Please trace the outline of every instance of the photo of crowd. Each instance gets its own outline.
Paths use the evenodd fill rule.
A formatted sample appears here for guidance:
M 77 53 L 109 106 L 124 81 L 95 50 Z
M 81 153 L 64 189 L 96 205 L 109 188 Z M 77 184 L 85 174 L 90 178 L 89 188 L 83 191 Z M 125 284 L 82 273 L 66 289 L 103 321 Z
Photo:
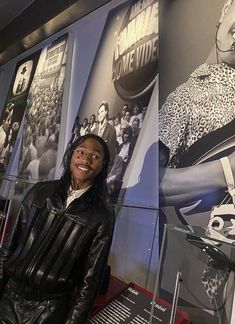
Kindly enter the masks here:
M 96 114 L 92 112 L 91 116 L 85 117 L 81 122 L 79 116 L 76 119 L 73 128 L 71 138 L 68 145 L 70 145 L 80 136 L 91 133 L 101 136 L 108 145 L 110 153 L 110 160 L 109 171 L 107 179 L 108 188 L 110 196 L 117 197 L 122 185 L 122 180 L 128 165 L 131 159 L 132 154 L 147 110 L 147 106 L 141 106 L 138 102 L 134 103 L 125 103 L 115 115 L 111 117 L 111 113 L 109 105 L 107 101 L 102 101 L 99 106 Z
M 63 40 L 45 49 L 41 56 L 42 57 L 39 61 L 27 100 L 27 105 L 24 120 L 24 125 L 21 148 L 19 163 L 18 167 L 19 175 L 26 178 L 31 181 L 36 180 L 47 180 L 54 179 L 55 173 L 59 135 L 63 93 L 65 72 L 66 54 L 66 39 Z
M 14 102 L 13 104 L 10 100 L 6 106 L 6 107 L 1 117 L 0 128 L 0 172 L 4 172 L 9 162 L 11 154 L 13 150 L 14 144 L 15 143 L 19 128 L 19 122 L 13 120 Z
M 2 174 L 6 172 L 10 161 L 11 157 L 17 138 L 21 123 L 24 115 L 27 99 L 28 94 L 30 86 L 39 57 L 41 51 L 38 51 L 26 59 L 18 63 L 15 70 L 15 74 L 12 80 L 5 103 L 5 104 L 1 113 L 0 122 L 0 171 Z
M 48 88 L 44 89 L 39 89 L 36 94 L 33 95 L 33 100 L 30 99 L 30 108 L 25 117 L 25 131 L 23 135 L 23 149 L 21 153 L 19 169 L 22 176 L 26 176 L 29 180 L 48 179 L 53 179 L 55 170 L 60 123 L 60 113 L 62 105 L 62 90 L 58 91 L 58 87 Z

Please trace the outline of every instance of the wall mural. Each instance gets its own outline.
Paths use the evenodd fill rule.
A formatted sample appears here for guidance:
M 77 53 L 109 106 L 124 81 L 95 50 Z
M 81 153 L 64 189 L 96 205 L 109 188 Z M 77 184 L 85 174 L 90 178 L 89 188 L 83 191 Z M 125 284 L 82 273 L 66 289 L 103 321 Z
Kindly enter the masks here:
M 231 243 L 235 241 L 234 230 L 235 210 L 232 200 L 232 196 L 228 189 L 224 175 L 228 170 L 227 164 L 224 173 L 221 162 L 222 157 L 228 156 L 232 167 L 234 166 L 234 149 L 235 145 L 234 136 L 235 99 L 234 66 L 235 61 L 232 22 L 235 16 L 235 3 L 227 0 L 221 13 L 222 4 L 209 1 L 204 4 L 195 0 L 189 5 L 185 2 L 176 1 L 173 5 L 169 0 L 162 11 L 162 33 L 159 38 L 162 40 L 160 65 L 162 61 L 160 84 L 162 105 L 159 112 L 159 128 L 161 177 L 160 186 L 161 218 L 170 223 L 203 226 L 205 235 Z M 187 251 L 183 251 L 192 258 L 192 267 L 197 261 L 197 268 L 187 284 L 187 288 L 180 297 L 203 309 L 214 312 L 216 318 L 222 318 L 224 314 L 224 306 L 226 302 L 226 288 L 229 295 L 228 280 L 230 274 L 226 267 L 217 271 L 212 266 L 212 260 L 215 264 L 219 260 L 209 255 L 204 264 L 195 258 L 189 243 Z M 169 260 L 169 256 L 165 255 L 164 263 L 167 269 L 175 265 L 185 273 L 189 274 L 189 268 L 182 264 L 181 257 L 176 256 Z M 209 34 L 207 30 L 208 21 L 201 19 L 202 25 L 198 24 L 199 15 L 207 18 L 207 10 L 213 6 L 216 16 L 210 21 Z M 207 242 L 188 240 L 199 248 L 204 249 Z M 223 255 L 225 247 L 221 246 L 216 255 Z M 169 283 L 165 283 L 164 288 L 169 291 L 173 289 Z M 190 51 L 190 40 L 196 42 L 196 46 Z M 178 34 L 182 35 L 178 43 L 174 37 Z M 169 91 L 165 99 L 163 94 L 167 88 Z M 195 61 L 191 60 L 196 49 Z M 187 12 L 187 16 L 183 17 L 182 12 Z M 174 88 L 170 89 L 170 84 L 174 84 Z M 182 69 L 186 75 L 182 77 Z M 188 73 L 188 66 L 192 68 Z M 168 24 L 170 18 L 172 25 Z M 230 209 L 228 214 L 228 205 Z
M 23 129 L 23 134 L 18 168 L 19 170 L 19 175 L 31 180 L 41 180 L 54 179 L 57 155 L 61 113 L 65 72 L 67 49 L 67 35 L 61 37 L 42 50 L 31 86 L 29 91 L 25 113 Z
M 19 62 L 17 64 L 7 97 L 0 119 L 0 172 L 4 174 L 7 170 L 14 147 L 18 133 L 24 114 L 27 103 L 27 99 L 29 90 L 35 71 L 38 62 L 40 51 L 39 51 Z
M 129 1 L 113 10 L 109 13 L 103 33 L 96 55 L 78 113 L 73 128 L 69 146 L 78 136 L 90 133 L 98 134 L 105 140 L 109 148 L 111 158 L 107 182 L 110 195 L 116 200 L 122 185 L 122 179 L 130 162 L 133 151 L 142 126 L 158 71 L 158 1 Z

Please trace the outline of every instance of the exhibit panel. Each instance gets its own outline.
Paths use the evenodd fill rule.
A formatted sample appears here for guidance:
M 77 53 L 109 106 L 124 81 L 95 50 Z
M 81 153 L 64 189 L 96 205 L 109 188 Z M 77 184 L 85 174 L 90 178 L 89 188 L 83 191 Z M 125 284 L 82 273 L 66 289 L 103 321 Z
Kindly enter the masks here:
M 176 226 L 187 225 L 188 229 L 200 226 L 205 229 L 211 228 L 220 232 L 221 241 L 226 241 L 233 236 L 234 228 L 233 216 L 234 212 L 234 205 L 226 172 L 230 167 L 223 167 L 222 159 L 228 156 L 232 163 L 234 150 L 234 51 L 232 47 L 233 41 L 231 32 L 234 21 L 234 1 L 209 0 L 205 1 L 176 1 L 161 1 L 159 12 L 160 29 L 159 92 L 159 125 L 160 160 L 162 164 L 159 193 L 160 206 L 159 217 L 161 219 L 160 236 L 163 235 L 164 223 L 172 224 Z M 163 259 L 161 263 L 162 272 L 159 281 L 161 288 L 160 292 L 164 292 L 163 299 L 169 294 L 173 295 L 177 271 L 184 271 L 184 277 L 180 287 L 179 307 L 185 304 L 180 301 L 185 301 L 193 306 L 190 310 L 190 314 L 196 323 L 208 322 L 225 323 L 230 322 L 233 295 L 234 291 L 232 274 L 233 270 L 226 273 L 226 267 L 223 263 L 217 272 L 213 269 L 207 269 L 206 254 L 197 246 L 169 233 L 163 254 Z M 211 289 L 217 290 L 213 273 L 221 283 L 221 290 L 225 283 L 226 300 L 221 299 L 214 301 L 209 298 L 205 288 L 207 284 L 205 277 L 212 283 Z M 233 166 L 231 162 L 231 184 L 233 184 Z M 169 279 L 175 267 L 174 280 Z M 226 43 L 228 34 L 232 43 Z M 219 312 L 213 304 L 218 302 Z M 224 248 L 227 243 L 221 244 Z M 207 310 L 202 313 L 200 309 Z
M 177 313 L 181 311 L 186 312 L 189 323 L 231 323 L 234 291 L 234 244 L 225 242 L 211 237 L 205 229 L 199 226 L 178 226 L 167 224 L 165 227 L 164 234 L 154 295 L 171 305 L 169 314 L 169 323 L 174 323 L 177 317 Z M 161 316 L 161 311 L 156 307 L 152 307 L 152 318 Z

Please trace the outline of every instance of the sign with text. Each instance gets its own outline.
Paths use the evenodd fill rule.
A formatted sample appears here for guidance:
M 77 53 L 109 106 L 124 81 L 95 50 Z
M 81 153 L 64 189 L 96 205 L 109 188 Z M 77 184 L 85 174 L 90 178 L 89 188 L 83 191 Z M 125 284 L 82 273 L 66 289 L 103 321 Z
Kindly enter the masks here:
M 154 0 L 143 1 L 143 0 L 132 1 L 132 3 L 123 21 L 123 23 L 119 31 L 113 55 L 113 74 L 112 78 L 116 91 L 123 99 L 132 100 L 140 97 L 153 88 L 158 74 L 158 1 Z
M 150 323 L 150 319 L 152 304 L 152 300 L 151 293 L 131 283 L 127 288 L 103 308 L 92 317 L 88 322 L 90 324 L 101 324 L 105 323 L 116 324 L 123 323 L 134 324 L 138 324 Z M 170 319 L 171 311 L 171 306 L 158 298 L 155 302 L 153 316 L 151 324 L 165 323 L 169 323 Z M 189 323 L 187 314 L 177 309 L 176 316 L 175 324 L 184 324 Z

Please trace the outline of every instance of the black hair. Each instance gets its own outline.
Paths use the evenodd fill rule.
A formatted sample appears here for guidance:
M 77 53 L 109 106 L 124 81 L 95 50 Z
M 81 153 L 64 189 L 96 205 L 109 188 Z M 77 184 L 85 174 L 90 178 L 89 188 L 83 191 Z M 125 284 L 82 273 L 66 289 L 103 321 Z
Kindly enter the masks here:
M 86 127 L 88 124 L 88 118 L 84 118 L 82 125 L 84 124 L 85 121 L 86 123 Z
M 64 191 L 64 195 L 66 196 L 71 183 L 71 178 L 70 163 L 74 150 L 87 139 L 94 139 L 98 141 L 101 145 L 103 149 L 104 156 L 103 157 L 103 165 L 101 170 L 94 180 L 93 187 L 94 198 L 105 198 L 107 191 L 106 180 L 108 171 L 108 167 L 110 159 L 110 155 L 109 150 L 107 145 L 103 139 L 97 135 L 90 133 L 83 136 L 81 136 L 70 145 L 65 152 L 63 159 L 63 166 L 64 170 L 61 179 L 63 186 Z
M 98 110 L 98 114 L 100 109 L 103 105 L 107 114 L 106 115 L 107 119 L 109 119 L 109 105 L 107 101 L 102 101 L 99 106 Z
M 121 114 L 119 112 L 115 115 L 114 119 L 118 119 L 120 123 L 121 119 Z
M 123 139 L 125 134 L 129 135 L 128 136 L 128 141 L 131 141 L 132 139 L 132 127 L 131 126 L 127 126 L 127 127 L 123 129 L 122 136 L 122 141 Z
M 102 101 L 99 106 L 98 110 L 98 112 L 102 105 L 103 106 L 105 107 L 105 111 L 109 113 L 109 105 L 107 101 Z
M 90 127 L 94 125 L 96 122 L 96 115 L 94 114 L 92 114 L 89 119 L 89 125 Z M 93 124 L 91 123 L 93 122 Z M 90 130 L 89 132 L 91 132 Z M 92 120 L 93 118 L 93 121 Z

